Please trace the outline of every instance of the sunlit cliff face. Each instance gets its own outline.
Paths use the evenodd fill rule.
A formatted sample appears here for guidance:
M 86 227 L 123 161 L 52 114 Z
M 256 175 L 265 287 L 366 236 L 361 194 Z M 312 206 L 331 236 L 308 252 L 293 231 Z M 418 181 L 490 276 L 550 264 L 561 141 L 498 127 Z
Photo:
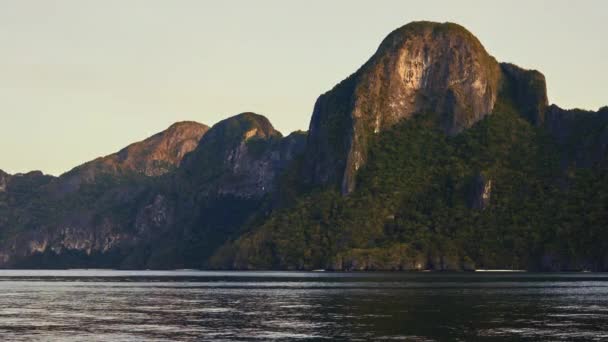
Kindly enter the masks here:
M 369 135 L 383 131 L 418 113 L 431 112 L 439 114 L 441 118 L 441 127 L 448 135 L 456 134 L 469 127 L 491 112 L 496 102 L 501 75 L 499 64 L 485 50 L 479 41 L 469 32 L 459 25 L 447 23 L 414 22 L 393 31 L 381 44 L 374 56 L 354 74 L 330 91 L 320 97 L 316 104 L 311 123 L 310 145 L 320 149 L 333 150 L 335 154 L 308 156 L 313 175 L 313 182 L 327 182 L 331 180 L 341 182 L 343 193 L 348 194 L 354 190 L 356 171 L 365 164 Z M 331 123 L 338 121 L 351 121 L 344 127 L 335 128 Z M 338 143 L 330 142 L 332 138 L 341 135 L 346 138 Z

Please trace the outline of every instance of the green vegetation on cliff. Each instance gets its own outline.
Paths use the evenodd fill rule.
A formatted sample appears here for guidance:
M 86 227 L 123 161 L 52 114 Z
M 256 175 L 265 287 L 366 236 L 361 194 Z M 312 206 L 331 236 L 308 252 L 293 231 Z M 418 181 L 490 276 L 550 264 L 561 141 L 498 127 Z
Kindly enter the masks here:
M 474 268 L 553 269 L 599 268 L 598 260 L 605 260 L 607 243 L 602 243 L 608 235 L 603 226 L 607 219 L 608 188 L 605 171 L 578 170 L 564 175 L 560 167 L 560 148 L 545 130 L 535 127 L 504 98 L 497 103 L 493 113 L 462 134 L 452 137 L 445 135 L 439 128 L 437 115 L 421 114 L 373 137 L 370 145 L 368 162 L 358 175 L 357 191 L 347 197 L 341 196 L 336 188 L 317 189 L 299 198 L 294 205 L 275 212 L 262 224 L 230 245 L 224 246 L 211 261 L 215 267 L 310 269 L 319 268 L 342 269 L 467 269 Z M 474 180 L 480 176 L 487 180 L 490 203 L 484 208 L 472 208 Z M 584 246 L 595 245 L 591 250 Z

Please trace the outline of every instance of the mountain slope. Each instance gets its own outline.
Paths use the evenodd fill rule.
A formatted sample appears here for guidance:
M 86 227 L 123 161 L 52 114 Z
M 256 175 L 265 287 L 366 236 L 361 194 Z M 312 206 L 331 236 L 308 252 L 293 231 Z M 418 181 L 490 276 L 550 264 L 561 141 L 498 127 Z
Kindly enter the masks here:
M 131 174 L 150 176 L 160 176 L 178 167 L 185 155 L 195 149 L 200 140 L 209 129 L 206 125 L 190 121 L 176 122 L 165 130 L 142 141 L 131 144 L 118 152 L 86 163 L 73 169 L 62 175 L 59 184 L 62 192 L 69 192 L 77 190 L 82 183 L 94 183 L 97 177 L 105 175 L 118 176 L 125 176 Z
M 608 173 L 605 168 L 563 168 L 563 158 L 571 154 L 544 129 L 535 127 L 507 102 L 499 101 L 494 113 L 461 134 L 454 137 L 444 135 L 438 127 L 438 115 L 421 115 L 375 137 L 370 144 L 369 161 L 358 176 L 357 190 L 346 198 L 332 188 L 302 195 L 294 206 L 277 211 L 250 232 L 220 250 L 214 258 L 215 267 L 245 269 L 278 269 L 395 270 L 421 269 L 454 270 L 481 268 L 497 268 L 543 270 L 603 270 L 607 269 Z
M 301 154 L 305 146 L 305 134 L 293 133 L 286 137 L 274 129 L 266 117 L 253 113 L 243 113 L 222 121 L 213 126 L 201 141 L 199 145 L 185 160 L 172 177 L 166 188 L 175 208 L 176 219 L 170 234 L 163 238 L 163 248 L 153 250 L 145 264 L 149 267 L 198 267 L 205 267 L 207 259 L 217 247 L 240 234 L 244 225 L 257 213 L 266 210 L 278 185 L 278 181 L 292 160 Z

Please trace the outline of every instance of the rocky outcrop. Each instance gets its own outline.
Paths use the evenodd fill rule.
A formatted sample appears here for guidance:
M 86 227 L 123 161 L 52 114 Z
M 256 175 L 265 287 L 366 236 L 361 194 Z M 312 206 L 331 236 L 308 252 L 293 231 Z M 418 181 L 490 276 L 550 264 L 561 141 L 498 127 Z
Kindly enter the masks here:
M 501 63 L 501 68 L 504 75 L 504 81 L 503 86 L 513 100 L 515 105 L 524 116 L 532 123 L 538 127 L 543 126 L 545 114 L 548 106 L 548 101 L 546 83 L 544 75 L 536 70 L 526 70 L 509 63 Z
M 266 117 L 253 113 L 243 113 L 220 122 L 213 126 L 203 138 L 195 151 L 184 161 L 184 165 L 180 169 L 180 174 L 190 181 L 189 186 L 194 185 L 200 193 L 207 195 L 233 196 L 245 198 L 258 198 L 273 190 L 277 177 L 293 158 L 301 153 L 305 145 L 303 134 L 295 133 L 285 138 L 272 125 Z
M 122 176 L 134 174 L 152 177 L 162 175 L 179 166 L 185 155 L 195 149 L 203 135 L 208 131 L 209 127 L 200 123 L 188 121 L 174 123 L 169 128 L 142 141 L 131 144 L 118 152 L 86 163 L 73 169 L 60 177 L 58 185 L 60 193 L 72 192 L 76 190 L 84 183 L 93 183 L 100 175 Z
M 490 203 L 491 196 L 492 190 L 492 180 L 486 176 L 482 173 L 478 173 L 473 179 L 470 188 L 469 198 L 468 199 L 470 208 L 475 209 L 482 210 L 488 207 Z
M 10 175 L 1 170 L 0 171 L 0 192 L 6 192 L 7 187 L 10 177 Z
M 137 213 L 135 217 L 135 229 L 138 235 L 149 237 L 159 233 L 160 232 L 165 232 L 167 228 L 171 226 L 174 220 L 174 208 L 162 194 L 156 194 L 149 204 L 143 206 Z
M 310 125 L 306 170 L 313 184 L 340 183 L 343 194 L 354 191 L 356 171 L 366 162 L 367 146 L 370 135 L 385 130 L 400 121 L 418 113 L 432 112 L 440 115 L 440 127 L 448 134 L 455 134 L 472 125 L 491 112 L 495 103 L 500 85 L 501 72 L 498 62 L 485 51 L 478 39 L 461 26 L 449 23 L 414 22 L 395 30 L 384 39 L 377 51 L 357 72 L 320 97 L 316 102 Z

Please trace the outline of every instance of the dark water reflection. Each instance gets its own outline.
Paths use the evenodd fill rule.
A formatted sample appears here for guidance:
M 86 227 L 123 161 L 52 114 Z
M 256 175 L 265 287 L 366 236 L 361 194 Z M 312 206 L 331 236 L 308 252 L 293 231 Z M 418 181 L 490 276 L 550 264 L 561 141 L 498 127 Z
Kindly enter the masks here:
M 74 341 L 276 340 L 290 339 L 365 340 L 402 340 L 423 341 L 446 340 L 552 340 L 608 340 L 608 274 L 512 274 L 358 273 L 245 272 L 214 272 L 180 271 L 167 272 L 75 271 L 0 271 L 0 340 L 11 341 L 53 340 Z

